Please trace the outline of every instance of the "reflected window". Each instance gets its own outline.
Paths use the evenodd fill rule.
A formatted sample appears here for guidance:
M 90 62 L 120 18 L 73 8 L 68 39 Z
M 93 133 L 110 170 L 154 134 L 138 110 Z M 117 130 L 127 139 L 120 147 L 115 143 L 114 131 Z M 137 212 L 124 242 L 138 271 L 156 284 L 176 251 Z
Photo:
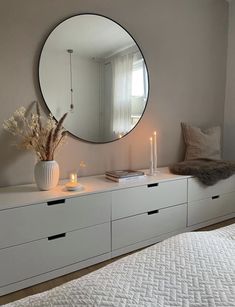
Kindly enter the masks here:
M 140 52 L 132 51 L 126 51 L 126 53 L 117 54 L 112 60 L 112 69 L 113 91 L 113 118 L 112 127 L 113 133 L 117 135 L 126 133 L 135 126 L 141 117 L 143 110 L 145 106 L 147 93 L 147 73 L 145 64 L 142 56 Z
M 143 60 L 138 60 L 134 62 L 133 62 L 132 81 L 132 96 L 135 97 L 144 97 L 144 84 L 143 80 L 144 76 L 143 65 Z
M 136 53 L 133 59 L 132 78 L 132 91 L 131 112 L 131 124 L 133 128 L 136 125 L 139 120 L 141 116 L 141 110 L 143 110 L 147 96 L 147 73 L 146 68 L 144 64 L 144 60 L 143 59 L 139 53 Z

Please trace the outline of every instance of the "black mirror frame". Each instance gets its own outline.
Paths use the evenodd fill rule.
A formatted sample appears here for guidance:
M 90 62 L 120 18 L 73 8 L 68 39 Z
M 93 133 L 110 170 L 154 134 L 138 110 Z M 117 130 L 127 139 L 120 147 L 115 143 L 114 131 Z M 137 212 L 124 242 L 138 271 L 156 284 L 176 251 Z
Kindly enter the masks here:
M 41 95 L 41 96 L 48 112 L 51 113 L 43 94 L 40 82 L 39 71 L 40 62 L 42 53 L 45 45 L 49 37 L 54 30 L 61 24 L 67 20 L 76 16 L 89 15 L 99 16 L 110 20 L 120 26 L 124 31 L 128 33 L 135 43 L 139 50 L 143 58 L 145 65 L 147 73 L 148 87 L 148 91 L 144 109 L 140 118 L 133 128 L 128 131 L 127 133 L 122 136 L 121 139 L 127 136 L 128 135 L 135 129 L 142 119 L 147 107 L 148 102 L 149 98 L 150 88 L 150 83 L 149 70 L 147 65 L 146 60 L 139 45 L 129 31 L 124 28 L 121 24 L 114 20 L 113 19 L 101 14 L 93 13 L 79 13 L 81 14 L 76 14 L 66 18 L 56 24 L 50 31 L 43 43 L 39 54 L 38 63 L 38 72 L 37 74 L 39 87 Z M 68 133 L 73 137 L 87 143 L 96 144 L 105 144 L 114 142 L 118 140 L 120 140 L 120 138 L 117 138 L 113 140 L 104 142 L 97 142 L 91 141 L 81 138 L 67 130 Z M 54 116 L 52 113 L 53 118 L 57 121 Z

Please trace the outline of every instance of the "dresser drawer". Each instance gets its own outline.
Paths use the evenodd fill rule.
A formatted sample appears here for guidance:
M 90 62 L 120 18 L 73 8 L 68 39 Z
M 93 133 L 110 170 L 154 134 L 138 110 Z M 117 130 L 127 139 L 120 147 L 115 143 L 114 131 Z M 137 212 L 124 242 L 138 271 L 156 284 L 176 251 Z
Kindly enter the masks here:
M 117 191 L 114 191 L 112 195 L 112 220 L 119 219 L 125 217 L 147 212 L 153 210 L 159 209 L 186 202 L 187 200 L 187 180 L 186 179 L 182 180 L 179 180 L 164 182 L 131 188 Z
M 0 211 L 0 249 L 3 248 L 35 240 L 56 234 L 99 224 L 110 221 L 111 199 L 111 193 L 101 193 L 97 194 L 89 195 L 52 202 L 39 204 Z
M 183 229 L 186 227 L 187 217 L 187 204 L 180 205 L 167 208 L 158 210 L 158 212 L 151 212 L 131 217 L 118 220 L 112 222 L 112 250 L 114 250 L 142 241 L 164 234 L 173 231 Z
M 234 175 L 229 178 L 224 180 L 220 180 L 219 182 L 212 186 L 207 186 L 201 183 L 198 179 L 194 178 L 189 178 L 188 181 L 188 202 L 193 201 L 200 200 L 214 196 L 223 194 L 233 192 L 235 191 L 235 175 Z
M 109 252 L 111 251 L 110 232 L 110 223 L 106 223 L 104 224 L 66 233 L 65 237 L 59 235 L 54 238 L 48 238 L 0 250 L 0 270 L 1 274 L 0 283 L 0 287 L 41 274 L 90 258 Z
M 213 197 L 198 201 L 190 202 L 189 201 L 188 208 L 188 226 L 190 226 L 203 222 L 219 217 L 235 212 L 235 193 L 229 193 Z

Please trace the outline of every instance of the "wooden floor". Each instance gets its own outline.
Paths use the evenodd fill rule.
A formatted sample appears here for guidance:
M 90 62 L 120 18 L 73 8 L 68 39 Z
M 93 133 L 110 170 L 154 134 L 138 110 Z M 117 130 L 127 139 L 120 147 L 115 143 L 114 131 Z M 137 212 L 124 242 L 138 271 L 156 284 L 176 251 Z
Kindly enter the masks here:
M 64 283 L 80 277 L 96 270 L 102 267 L 123 257 L 127 255 L 127 254 L 120 256 L 89 267 L 69 274 L 59 277 L 54 279 L 19 291 L 0 297 L 0 306 L 9 303 L 27 296 L 42 292 L 50 289 L 60 285 Z M 200 229 L 200 231 L 204 231 L 216 229 L 225 226 L 235 223 L 235 218 L 229 220 Z

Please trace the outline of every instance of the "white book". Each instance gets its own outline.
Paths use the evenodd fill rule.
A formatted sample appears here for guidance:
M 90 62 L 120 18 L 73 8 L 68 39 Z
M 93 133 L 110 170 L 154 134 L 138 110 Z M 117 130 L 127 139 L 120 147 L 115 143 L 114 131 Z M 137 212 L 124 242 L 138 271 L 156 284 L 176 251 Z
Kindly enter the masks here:
M 106 178 L 113 181 L 120 183 L 123 183 L 133 181 L 140 180 L 146 178 L 146 175 L 142 175 L 130 177 L 120 178 L 115 177 L 107 175 L 106 174 Z
M 135 170 L 131 170 L 127 169 L 129 170 L 120 170 L 110 171 L 106 171 L 105 175 L 117 178 L 122 178 L 138 176 L 143 176 L 144 174 L 144 172 L 143 171 Z

